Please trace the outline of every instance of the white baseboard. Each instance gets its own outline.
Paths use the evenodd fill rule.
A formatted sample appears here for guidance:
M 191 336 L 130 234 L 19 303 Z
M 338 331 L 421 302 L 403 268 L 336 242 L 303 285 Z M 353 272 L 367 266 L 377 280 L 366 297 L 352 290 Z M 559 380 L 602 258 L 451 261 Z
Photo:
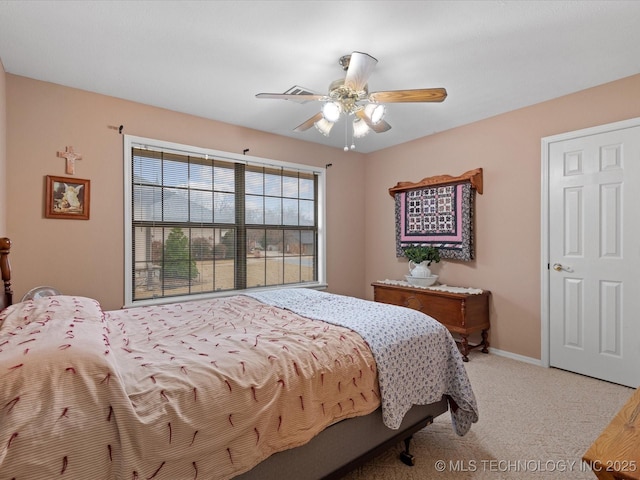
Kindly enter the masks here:
M 490 354 L 493 354 L 505 357 L 539 366 L 543 366 L 541 360 L 525 356 L 510 352 L 501 350 L 491 347 L 489 348 Z

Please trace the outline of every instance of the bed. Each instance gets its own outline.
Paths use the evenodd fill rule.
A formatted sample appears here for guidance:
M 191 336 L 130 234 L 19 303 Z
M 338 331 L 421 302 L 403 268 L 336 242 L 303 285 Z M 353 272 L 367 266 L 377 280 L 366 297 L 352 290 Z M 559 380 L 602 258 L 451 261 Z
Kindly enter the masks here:
M 104 311 L 96 300 L 79 296 L 61 295 L 12 304 L 9 239 L 0 239 L 0 266 L 4 288 L 0 310 L 0 478 L 31 479 L 202 479 L 337 478 L 383 449 L 405 439 L 404 461 L 412 463 L 408 450 L 410 437 L 449 409 L 454 430 L 463 436 L 478 418 L 476 402 L 456 344 L 444 327 L 429 317 L 413 310 L 307 289 L 279 289 L 198 301 Z

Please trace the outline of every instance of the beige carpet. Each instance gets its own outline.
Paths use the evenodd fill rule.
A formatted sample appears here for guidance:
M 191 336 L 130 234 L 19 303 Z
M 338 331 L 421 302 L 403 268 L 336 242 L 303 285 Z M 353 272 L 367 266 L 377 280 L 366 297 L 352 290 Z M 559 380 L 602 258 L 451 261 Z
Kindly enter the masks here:
M 633 393 L 632 389 L 556 369 L 545 368 L 492 354 L 472 353 L 466 367 L 478 402 L 479 420 L 465 437 L 458 437 L 452 430 L 449 413 L 440 417 L 431 425 L 414 435 L 410 451 L 416 457 L 416 465 L 410 468 L 399 461 L 398 456 L 402 449 L 399 445 L 344 477 L 349 480 L 486 479 L 584 479 L 595 480 L 595 475 L 580 461 L 583 454 Z

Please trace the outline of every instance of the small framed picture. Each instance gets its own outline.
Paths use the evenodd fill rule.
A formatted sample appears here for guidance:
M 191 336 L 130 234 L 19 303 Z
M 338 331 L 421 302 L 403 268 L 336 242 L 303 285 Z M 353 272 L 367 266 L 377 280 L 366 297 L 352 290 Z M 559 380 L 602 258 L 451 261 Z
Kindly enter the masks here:
M 46 176 L 45 211 L 45 218 L 52 218 L 88 220 L 90 209 L 90 180 L 75 178 L 51 176 Z

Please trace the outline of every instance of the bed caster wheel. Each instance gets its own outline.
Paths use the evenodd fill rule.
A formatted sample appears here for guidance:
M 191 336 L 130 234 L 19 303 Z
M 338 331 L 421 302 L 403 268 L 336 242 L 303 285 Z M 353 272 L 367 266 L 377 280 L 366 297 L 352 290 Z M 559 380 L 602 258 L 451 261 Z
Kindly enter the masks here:
M 415 457 L 411 454 L 407 452 L 401 452 L 400 457 L 401 461 L 405 464 L 409 466 L 414 466 L 415 464 Z

